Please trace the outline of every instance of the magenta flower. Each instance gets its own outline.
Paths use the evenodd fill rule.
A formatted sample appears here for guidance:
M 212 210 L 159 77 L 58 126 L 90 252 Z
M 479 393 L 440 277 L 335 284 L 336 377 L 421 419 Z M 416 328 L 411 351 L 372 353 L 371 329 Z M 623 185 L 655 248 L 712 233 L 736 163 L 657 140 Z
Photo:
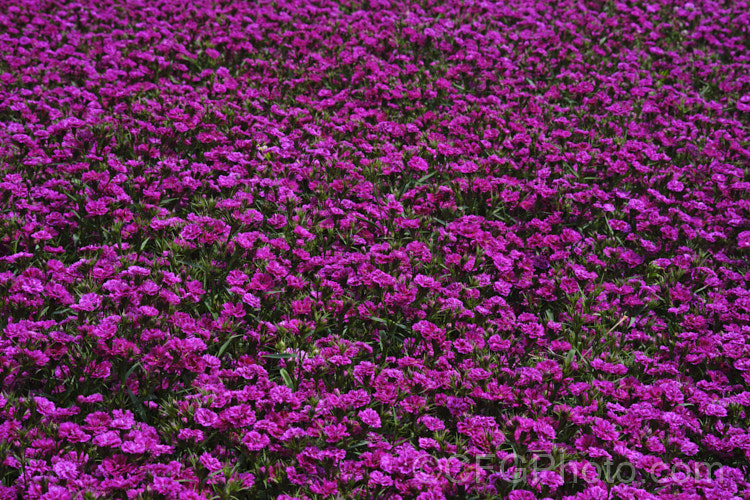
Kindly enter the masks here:
M 106 202 L 102 200 L 92 201 L 87 202 L 85 207 L 88 214 L 92 216 L 100 216 L 104 215 L 108 213 L 108 207 Z
M 137 441 L 125 441 L 121 444 L 121 448 L 124 453 L 131 454 L 141 454 L 145 452 L 147 448 L 145 444 L 141 442 Z
M 445 425 L 443 421 L 435 417 L 428 415 L 424 415 L 419 417 L 418 421 L 430 430 L 433 431 L 439 431 L 445 429 Z
M 375 428 L 381 428 L 381 420 L 379 415 L 373 409 L 367 408 L 358 412 L 358 415 L 362 421 L 364 423 L 370 427 Z
M 99 309 L 102 303 L 102 297 L 95 293 L 86 293 L 81 296 L 77 304 L 72 305 L 71 308 L 75 310 L 81 311 L 85 311 L 90 312 Z
M 124 430 L 128 430 L 132 428 L 135 424 L 135 420 L 134 416 L 132 412 L 128 410 L 121 410 L 117 409 L 112 411 L 112 419 L 109 425 L 113 428 Z
M 201 227 L 197 224 L 188 224 L 181 230 L 180 236 L 184 239 L 189 241 L 194 240 L 199 237 L 202 233 Z
M 258 451 L 264 449 L 270 443 L 270 439 L 267 435 L 258 433 L 257 431 L 249 431 L 242 439 L 242 443 L 251 451 Z
M 250 293 L 245 293 L 242 297 L 242 302 L 248 305 L 252 308 L 260 308 L 261 304 L 260 299 L 254 295 Z
M 117 447 L 121 446 L 122 441 L 118 432 L 112 431 L 108 431 L 103 433 L 95 435 L 91 442 L 97 446 L 104 447 Z
M 244 308 L 241 304 L 231 303 L 225 303 L 222 307 L 222 314 L 236 318 L 243 318 L 246 314 Z M 244 302 L 244 296 L 243 299 Z
M 214 457 L 208 453 L 202 453 L 199 458 L 200 463 L 205 467 L 211 472 L 215 472 L 221 470 L 223 466 L 222 466 L 221 462 Z
M 35 240 L 44 241 L 48 241 L 54 238 L 53 234 L 49 231 L 45 229 L 44 229 L 31 234 L 31 237 L 35 239 Z
M 421 287 L 430 289 L 439 290 L 441 287 L 440 283 L 435 280 L 434 278 L 420 274 L 414 277 L 414 282 Z
M 279 214 L 275 214 L 268 219 L 269 226 L 270 225 L 276 229 L 280 229 L 287 225 L 287 220 L 283 215 Z
M 64 480 L 73 480 L 77 479 L 80 473 L 78 469 L 78 464 L 75 462 L 67 460 L 60 460 L 53 464 L 52 468 L 55 474 L 60 478 Z
M 390 275 L 378 269 L 374 269 L 370 274 L 370 279 L 379 286 L 383 287 L 392 286 L 396 284 L 396 280 Z
M 408 167 L 419 172 L 426 172 L 428 169 L 428 165 L 426 161 L 422 158 L 415 156 L 408 161 Z
M 388 475 L 376 470 L 370 473 L 369 484 L 373 486 L 378 486 L 385 487 L 393 485 L 393 479 Z
M 195 422 L 204 427 L 213 427 L 219 420 L 218 415 L 214 412 L 208 409 L 204 408 L 199 408 L 195 411 L 194 418 Z

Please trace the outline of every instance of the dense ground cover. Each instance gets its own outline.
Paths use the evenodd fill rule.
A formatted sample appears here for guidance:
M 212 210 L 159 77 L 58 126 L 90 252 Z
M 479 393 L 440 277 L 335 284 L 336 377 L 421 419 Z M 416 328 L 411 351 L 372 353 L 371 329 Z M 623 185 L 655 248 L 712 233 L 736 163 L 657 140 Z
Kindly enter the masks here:
M 711 499 L 748 498 L 750 451 L 750 128 L 750 6 L 745 2 L 401 1 L 148 2 L 68 1 L 0 1 L 0 498 L 450 498 Z

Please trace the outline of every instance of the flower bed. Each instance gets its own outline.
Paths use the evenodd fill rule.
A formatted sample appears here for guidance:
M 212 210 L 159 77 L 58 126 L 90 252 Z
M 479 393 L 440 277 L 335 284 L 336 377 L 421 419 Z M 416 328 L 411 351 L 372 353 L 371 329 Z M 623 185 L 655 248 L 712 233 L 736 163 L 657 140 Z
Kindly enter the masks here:
M 329 0 L 234 2 L 12 1 L 0 13 L 0 499 L 271 499 L 312 498 L 411 499 L 748 499 L 750 447 L 750 8 L 746 2 L 483 2 L 475 0 L 334 2 Z

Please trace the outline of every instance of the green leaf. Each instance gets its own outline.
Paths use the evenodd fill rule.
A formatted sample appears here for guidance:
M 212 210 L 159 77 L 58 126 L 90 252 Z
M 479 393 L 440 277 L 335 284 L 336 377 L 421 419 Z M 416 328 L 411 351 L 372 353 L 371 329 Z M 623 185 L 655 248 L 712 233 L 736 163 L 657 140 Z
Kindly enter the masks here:
M 280 353 L 276 354 L 271 354 L 263 355 L 261 356 L 267 358 L 272 359 L 290 359 L 296 357 L 292 354 L 286 353 Z
M 228 338 L 221 347 L 217 355 L 219 359 L 225 351 L 229 346 L 231 343 L 235 338 L 242 337 L 242 334 L 235 334 Z
M 290 375 L 289 374 L 286 369 L 282 368 L 280 371 L 281 376 L 284 381 L 285 385 L 291 389 L 294 389 L 294 385 Z

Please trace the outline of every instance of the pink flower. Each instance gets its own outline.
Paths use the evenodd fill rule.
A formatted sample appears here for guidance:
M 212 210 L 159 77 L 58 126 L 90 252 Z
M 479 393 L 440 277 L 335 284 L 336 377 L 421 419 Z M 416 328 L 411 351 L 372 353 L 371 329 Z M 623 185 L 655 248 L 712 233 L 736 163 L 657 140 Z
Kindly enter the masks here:
M 439 431 L 445 429 L 445 425 L 443 421 L 438 418 L 428 415 L 422 415 L 418 420 L 419 424 L 420 423 L 432 431 Z
M 258 451 L 264 449 L 270 442 L 270 438 L 266 435 L 262 435 L 256 431 L 250 431 L 243 437 L 242 442 L 250 451 Z
M 440 283 L 435 280 L 434 278 L 420 274 L 414 277 L 414 281 L 417 285 L 421 287 L 430 289 L 439 290 L 441 287 Z
M 70 306 L 72 309 L 80 311 L 86 311 L 90 312 L 96 310 L 101 306 L 102 301 L 102 297 L 95 293 L 86 293 L 88 294 L 83 294 L 79 300 L 78 304 Z
M 88 214 L 92 216 L 98 216 L 105 215 L 108 211 L 107 202 L 100 200 L 95 201 L 90 201 L 86 203 L 85 208 Z
M 69 488 L 55 485 L 51 485 L 48 489 L 47 493 L 41 496 L 41 500 L 69 500 L 72 498 Z
M 180 236 L 184 239 L 189 241 L 197 238 L 201 235 L 202 231 L 199 225 L 195 224 L 188 224 L 181 230 Z
M 234 241 L 242 248 L 247 250 L 252 248 L 260 233 L 254 232 L 243 232 L 236 235 Z
M 677 180 L 671 180 L 667 185 L 667 189 L 674 192 L 682 192 L 684 189 L 684 184 L 681 182 Z
M 534 477 L 531 478 L 531 482 L 536 486 L 545 486 L 549 487 L 552 493 L 565 483 L 562 476 L 555 471 L 547 470 L 543 470 L 534 473 Z
M 204 434 L 202 430 L 198 429 L 183 429 L 185 428 L 179 430 L 177 438 L 181 440 L 192 440 L 197 442 L 204 440 Z
M 421 320 L 412 326 L 413 331 L 421 335 L 421 337 L 429 341 L 442 342 L 445 338 L 445 330 L 430 322 L 425 320 Z
M 60 460 L 54 464 L 52 468 L 56 475 L 62 479 L 67 480 L 76 480 L 79 474 L 78 467 L 77 463 L 67 460 Z
M 196 280 L 189 280 L 187 283 L 187 291 L 191 294 L 195 296 L 202 296 L 205 292 L 202 283 Z
M 112 419 L 109 414 L 100 411 L 96 411 L 86 416 L 85 420 L 86 424 L 85 429 L 93 432 L 102 432 L 107 429 L 112 421 Z
M 490 350 L 497 352 L 507 350 L 510 348 L 511 344 L 510 340 L 504 339 L 498 335 L 494 334 L 489 338 L 489 342 Z
M 376 470 L 369 474 L 370 477 L 368 485 L 372 486 L 391 486 L 393 483 L 393 479 L 388 475 Z
M 43 229 L 32 234 L 31 233 L 31 237 L 35 239 L 35 240 L 46 241 L 53 239 L 53 235 L 48 231 Z
M 153 478 L 153 489 L 157 492 L 161 494 L 169 496 L 171 498 L 175 498 L 175 493 L 182 490 L 180 483 L 173 479 L 168 477 L 157 477 L 159 476 Z
M 280 229 L 287 225 L 287 218 L 280 214 L 275 214 L 268 219 L 268 224 L 276 229 Z
M 242 298 L 242 302 L 248 305 L 253 308 L 260 308 L 261 304 L 260 299 L 254 295 L 250 293 L 245 293 Z
M 144 443 L 137 441 L 126 441 L 122 443 L 121 448 L 124 453 L 133 454 L 141 454 L 146 451 L 146 447 Z
M 428 164 L 424 159 L 420 157 L 414 156 L 408 162 L 408 167 L 419 172 L 426 172 L 428 169 Z
M 580 164 L 587 165 L 591 160 L 591 156 L 587 153 L 588 152 L 582 151 L 576 154 L 576 162 Z
M 366 424 L 370 427 L 377 428 L 381 428 L 381 420 L 377 412 L 372 409 L 368 408 L 358 412 L 358 415 L 362 422 Z
M 219 420 L 218 415 L 214 412 L 208 409 L 204 408 L 200 408 L 196 410 L 194 417 L 195 422 L 202 426 L 207 427 L 211 427 L 215 425 Z
M 209 453 L 205 452 L 199 458 L 200 463 L 207 469 L 211 472 L 215 472 L 222 469 L 223 467 L 220 461 L 218 460 Z
M 139 307 L 138 310 L 140 313 L 147 317 L 154 317 L 158 316 L 159 312 L 157 309 L 152 306 L 145 305 Z
M 135 265 L 129 266 L 127 273 L 127 274 L 131 276 L 147 276 L 150 274 L 150 270 L 146 268 L 140 266 Z
M 594 425 L 592 427 L 593 432 L 595 436 L 604 441 L 616 441 L 619 437 L 620 433 L 617 430 L 614 424 L 607 420 L 600 418 L 596 418 Z
M 236 286 L 240 286 L 247 282 L 249 278 L 245 273 L 240 270 L 235 269 L 229 272 L 226 280 L 229 285 Z
M 326 436 L 326 442 L 331 443 L 335 443 L 340 441 L 344 438 L 350 435 L 345 424 L 340 423 L 329 425 L 324 427 L 323 430 Z
M 45 416 L 51 417 L 55 415 L 57 410 L 56 405 L 52 402 L 43 397 L 33 397 L 34 401 L 36 405 L 37 412 Z
M 229 303 L 225 303 L 222 307 L 222 314 L 228 316 L 236 318 L 243 318 L 246 314 L 244 308 L 241 304 Z
M 64 439 L 72 443 L 86 442 L 90 440 L 91 436 L 83 431 L 77 424 L 70 422 L 64 422 L 60 424 L 58 432 L 60 438 Z
M 110 425 L 113 428 L 124 430 L 128 430 L 132 428 L 135 424 L 135 419 L 133 413 L 129 410 L 122 410 L 116 409 L 112 411 L 113 420 Z
M 118 432 L 112 431 L 108 431 L 97 435 L 93 438 L 92 443 L 100 447 L 119 447 L 122 442 Z
M 396 284 L 396 280 L 390 275 L 378 269 L 374 269 L 371 273 L 369 277 L 373 282 L 382 287 L 392 286 Z
M 701 411 L 704 415 L 720 417 L 724 417 L 727 416 L 727 411 L 725 407 L 719 404 L 711 403 L 702 408 Z
M 593 84 L 587 81 L 583 81 L 578 83 L 573 87 L 569 90 L 573 93 L 582 94 L 586 94 L 591 93 L 594 89 Z
M 508 493 L 508 500 L 536 500 L 537 498 L 535 494 L 530 491 L 526 490 L 514 490 Z
M 272 276 L 268 274 L 257 271 L 253 276 L 248 286 L 251 290 L 264 291 L 271 289 L 274 285 L 274 280 Z

